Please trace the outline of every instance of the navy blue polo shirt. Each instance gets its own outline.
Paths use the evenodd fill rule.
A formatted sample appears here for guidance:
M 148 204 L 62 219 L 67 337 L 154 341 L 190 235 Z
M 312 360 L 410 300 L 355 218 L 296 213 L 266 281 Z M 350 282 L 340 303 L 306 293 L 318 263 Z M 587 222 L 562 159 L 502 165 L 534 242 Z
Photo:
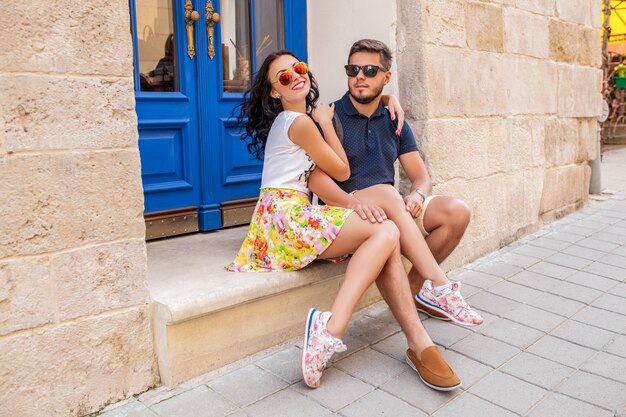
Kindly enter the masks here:
M 389 112 L 380 104 L 374 113 L 369 118 L 359 113 L 351 101 L 348 92 L 341 99 L 335 102 L 335 112 L 342 124 L 343 132 L 343 145 L 350 165 L 351 175 L 348 180 L 336 183 L 346 192 L 362 189 L 379 184 L 394 184 L 394 163 L 400 155 L 418 150 L 414 136 L 409 126 L 405 123 L 399 137 L 395 134 L 397 123 L 391 120 Z

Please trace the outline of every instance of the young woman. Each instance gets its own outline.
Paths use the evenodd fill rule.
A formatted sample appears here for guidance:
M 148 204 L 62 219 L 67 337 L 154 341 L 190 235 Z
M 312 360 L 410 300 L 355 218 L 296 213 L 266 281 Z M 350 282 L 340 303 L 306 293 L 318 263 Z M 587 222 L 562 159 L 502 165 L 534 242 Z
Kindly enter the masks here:
M 366 290 L 376 279 L 388 259 L 393 256 L 399 256 L 399 231 L 393 222 L 371 223 L 362 219 L 350 209 L 337 207 L 312 205 L 309 200 L 308 175 L 317 166 L 333 178 L 341 181 L 349 178 L 350 170 L 347 158 L 332 124 L 333 106 L 316 104 L 319 96 L 316 83 L 305 64 L 289 51 L 279 51 L 268 56 L 259 70 L 242 108 L 241 119 L 247 117 L 246 134 L 253 139 L 248 148 L 255 155 L 265 155 L 260 196 L 246 237 L 234 262 L 226 268 L 231 271 L 280 271 L 300 269 L 316 259 L 335 259 L 352 254 L 345 273 L 345 278 L 330 310 L 324 313 L 311 307 L 307 316 L 302 359 L 302 369 L 305 383 L 312 388 L 318 387 L 323 370 L 333 353 L 347 349 L 340 339 L 344 334 L 357 303 Z M 449 367 L 435 376 L 450 389 L 460 386 L 460 378 Z M 433 348 L 432 342 L 424 330 L 425 335 L 422 349 Z M 318 123 L 326 140 L 322 137 L 314 121 Z

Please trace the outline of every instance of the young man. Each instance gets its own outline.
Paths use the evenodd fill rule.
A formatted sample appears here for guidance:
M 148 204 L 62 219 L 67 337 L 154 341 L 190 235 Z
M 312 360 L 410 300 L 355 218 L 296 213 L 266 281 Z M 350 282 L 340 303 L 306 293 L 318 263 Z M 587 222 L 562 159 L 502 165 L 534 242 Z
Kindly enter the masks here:
M 382 221 L 382 213 L 376 206 L 384 207 L 388 199 L 376 188 L 383 184 L 394 185 L 394 161 L 399 159 L 412 184 L 411 191 L 404 199 L 406 209 L 415 220 L 435 260 L 440 264 L 456 248 L 468 225 L 470 218 L 470 211 L 466 204 L 455 198 L 444 196 L 431 196 L 431 179 L 421 158 L 411 128 L 405 124 L 400 131 L 382 106 L 381 99 L 382 90 L 391 78 L 391 53 L 385 44 L 377 40 L 363 39 L 353 43 L 346 68 L 349 91 L 335 103 L 335 111 L 341 126 L 335 126 L 342 131 L 344 148 L 350 163 L 351 177 L 332 192 L 328 191 L 328 176 L 312 175 L 308 186 L 326 203 L 354 207 L 362 217 L 368 217 L 372 221 Z M 444 320 L 453 320 L 459 324 L 474 325 L 482 323 L 482 318 L 470 309 L 460 296 L 458 283 L 451 283 L 446 279 L 435 280 L 431 277 L 422 277 L 414 266 L 409 273 L 410 290 L 418 309 L 433 317 Z M 407 307 L 394 305 L 394 300 L 387 300 L 390 291 L 378 285 L 396 317 Z M 399 272 L 402 264 L 387 266 L 381 274 L 381 278 Z M 449 302 L 457 296 L 461 298 L 462 304 L 451 306 L 458 311 L 450 311 Z M 468 318 L 462 322 L 455 318 L 464 313 Z

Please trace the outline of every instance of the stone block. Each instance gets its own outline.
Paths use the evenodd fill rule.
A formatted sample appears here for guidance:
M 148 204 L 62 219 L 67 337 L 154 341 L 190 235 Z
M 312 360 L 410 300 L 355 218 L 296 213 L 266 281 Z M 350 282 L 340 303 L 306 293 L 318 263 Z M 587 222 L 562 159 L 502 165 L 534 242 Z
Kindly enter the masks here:
M 406 370 L 404 361 L 399 361 L 369 348 L 366 348 L 335 363 L 336 367 L 352 375 L 373 386 L 379 386 Z
M 592 0 L 556 0 L 556 15 L 562 20 L 583 25 L 590 26 L 592 25 L 592 13 L 591 8 L 594 7 L 601 10 L 601 4 Z
M 118 243 L 101 245 L 67 252 L 51 256 L 51 262 L 54 272 L 55 289 L 58 302 L 59 315 L 61 322 L 76 317 L 98 314 L 110 310 L 148 302 L 149 298 L 146 276 L 147 265 L 145 247 L 145 241 L 137 239 Z
M 518 56 L 503 58 L 503 73 L 504 87 L 507 99 L 507 109 L 509 114 L 544 114 L 557 112 L 557 66 L 550 61 Z
M 506 130 L 509 134 L 506 143 L 507 150 L 504 160 L 506 172 L 514 171 L 527 170 L 531 168 L 538 168 L 544 166 L 544 143 L 545 131 L 544 126 L 545 122 L 544 118 L 537 118 L 518 117 L 507 119 Z
M 496 371 L 492 373 L 472 387 L 469 392 L 502 407 L 517 413 L 523 415 L 548 392 L 543 389 L 501 372 Z
M 533 408 L 528 417 L 559 417 L 563 416 L 574 417 L 615 417 L 615 412 L 599 408 L 578 400 L 556 393 L 551 393 L 545 398 L 535 407 Z
M 18 259 L 0 263 L 0 336 L 19 330 L 33 328 L 54 322 L 56 309 L 54 298 L 48 257 L 26 259 Z
M 592 160 L 596 157 L 597 153 L 598 129 L 598 123 L 596 118 L 588 118 L 586 119 L 579 119 L 579 143 L 578 154 L 576 160 L 577 163 Z
M 568 166 L 546 169 L 543 186 L 543 191 L 541 199 L 540 213 L 544 213 L 561 208 L 569 204 L 581 201 L 586 197 L 588 188 L 585 188 L 585 170 L 586 166 L 582 165 L 568 165 Z
M 502 68 L 501 57 L 497 54 L 475 51 L 464 50 L 457 48 L 444 48 L 426 44 L 425 51 L 427 97 L 427 117 L 433 118 L 451 116 L 477 116 L 500 115 L 505 114 L 506 104 L 506 91 L 502 83 Z
M 0 170 L 3 174 L 3 180 L 0 186 L 0 195 L 12 196 L 5 202 L 0 218 L 0 258 L 17 255 L 30 255 L 45 252 L 50 252 L 92 243 L 113 241 L 118 239 L 143 238 L 145 231 L 143 216 L 143 195 L 141 187 L 138 151 L 129 151 L 106 151 L 94 153 L 62 153 L 17 155 L 0 160 Z
M 347 417 L 372 417 L 388 415 L 398 416 L 427 417 L 425 413 L 402 400 L 382 390 L 375 390 L 357 400 L 341 410 L 341 415 Z M 296 414 L 288 414 L 291 415 L 298 415 Z
M 102 0 L 78 4 L 68 0 L 56 1 L 43 8 L 38 1 L 28 0 L 9 12 L 0 14 L 0 71 L 24 72 L 28 71 L 111 75 L 131 77 L 133 72 L 133 52 L 129 26 L 129 11 L 128 2 L 119 1 L 109 2 Z
M 471 49 L 495 52 L 504 52 L 504 28 L 502 7 L 485 3 L 471 3 L 466 3 L 464 19 L 467 45 Z
M 514 417 L 517 415 L 494 404 L 469 393 L 463 395 L 458 397 L 442 408 L 434 415 L 438 417 L 476 416 L 487 417 Z
M 422 2 L 423 36 L 425 42 L 431 42 L 440 45 L 448 46 L 465 47 L 466 43 L 465 38 L 465 29 L 462 17 L 464 14 L 464 2 L 460 0 L 454 0 L 450 1 L 442 0 L 434 0 L 436 1 Z
M 51 416 L 81 416 L 97 410 L 108 403 L 124 399 L 128 394 L 144 391 L 157 381 L 149 314 L 147 305 L 132 309 L 62 324 L 58 326 L 11 336 L 0 339 L 0 379 L 2 386 L 0 397 L 0 415 L 17 415 L 25 417 L 46 415 Z
M 575 370 L 553 361 L 548 360 L 526 352 L 523 352 L 511 360 L 501 368 L 502 371 L 528 382 L 538 385 L 549 390 L 553 389 L 557 385 L 572 374 Z
M 579 399 L 586 402 L 608 409 L 615 409 L 624 405 L 624 392 L 626 392 L 626 385 L 602 377 L 579 371 L 562 385 L 558 387 L 558 391 L 565 394 L 570 397 Z
M 253 364 L 249 365 L 217 378 L 209 382 L 208 386 L 213 390 L 237 405 L 242 406 L 246 406 L 288 386 L 289 384 L 277 377 Z
M 554 14 L 555 8 L 555 0 L 514 0 L 514 4 L 517 8 L 529 11 L 536 13 L 550 16 Z
M 429 144 L 426 159 L 431 177 L 436 184 L 455 178 L 477 178 L 503 171 L 506 160 L 507 140 L 508 139 L 504 121 L 500 119 L 441 119 L 428 121 L 425 131 Z
M 531 56 L 541 58 L 545 58 L 549 57 L 549 26 L 547 17 L 512 8 L 507 8 L 504 12 L 504 30 L 505 36 L 504 43 L 506 52 L 511 53 Z
M 550 39 L 549 43 L 550 47 L 550 57 L 557 61 L 587 66 L 599 67 L 601 63 L 601 41 L 600 35 L 597 29 L 583 27 L 577 24 L 560 21 L 555 19 L 550 19 Z
M 7 152 L 30 150 L 65 149 L 73 150 L 78 149 L 130 147 L 137 147 L 137 123 L 132 78 L 96 78 L 38 75 L 21 75 L 5 74 L 0 76 L 0 89 L 4 92 L 0 98 L 0 106 L 5 110 L 5 146 Z
M 601 113 L 601 84 L 602 72 L 598 69 L 573 66 L 562 64 L 558 66 L 558 115 L 561 117 L 595 117 Z
M 269 396 L 247 408 L 244 412 L 246 416 L 261 417 L 273 417 L 281 415 L 288 416 L 315 417 L 332 417 L 336 415 L 333 412 L 291 388 L 287 388 Z M 170 413 L 160 414 L 170 416 Z M 193 412 L 186 415 L 194 415 Z M 226 415 L 225 412 L 220 415 Z
M 544 150 L 546 166 L 549 168 L 557 166 L 570 164 L 577 161 L 579 149 L 579 133 L 580 133 L 578 120 L 574 119 L 558 118 L 545 120 L 545 131 Z
M 517 348 L 494 339 L 486 337 L 477 333 L 474 333 L 453 345 L 451 349 L 457 352 L 465 355 L 484 364 L 494 367 L 498 367 L 505 363 L 521 351 Z

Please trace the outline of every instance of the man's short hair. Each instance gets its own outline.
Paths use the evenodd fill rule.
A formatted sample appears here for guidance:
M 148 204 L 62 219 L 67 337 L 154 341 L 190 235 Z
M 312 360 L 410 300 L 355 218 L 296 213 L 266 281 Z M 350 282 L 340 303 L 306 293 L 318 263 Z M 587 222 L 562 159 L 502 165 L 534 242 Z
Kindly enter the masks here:
M 355 42 L 351 47 L 348 60 L 349 60 L 352 55 L 358 52 L 375 52 L 379 53 L 381 63 L 388 71 L 391 67 L 392 61 L 392 54 L 390 50 L 387 45 L 380 41 L 372 39 L 362 39 Z

